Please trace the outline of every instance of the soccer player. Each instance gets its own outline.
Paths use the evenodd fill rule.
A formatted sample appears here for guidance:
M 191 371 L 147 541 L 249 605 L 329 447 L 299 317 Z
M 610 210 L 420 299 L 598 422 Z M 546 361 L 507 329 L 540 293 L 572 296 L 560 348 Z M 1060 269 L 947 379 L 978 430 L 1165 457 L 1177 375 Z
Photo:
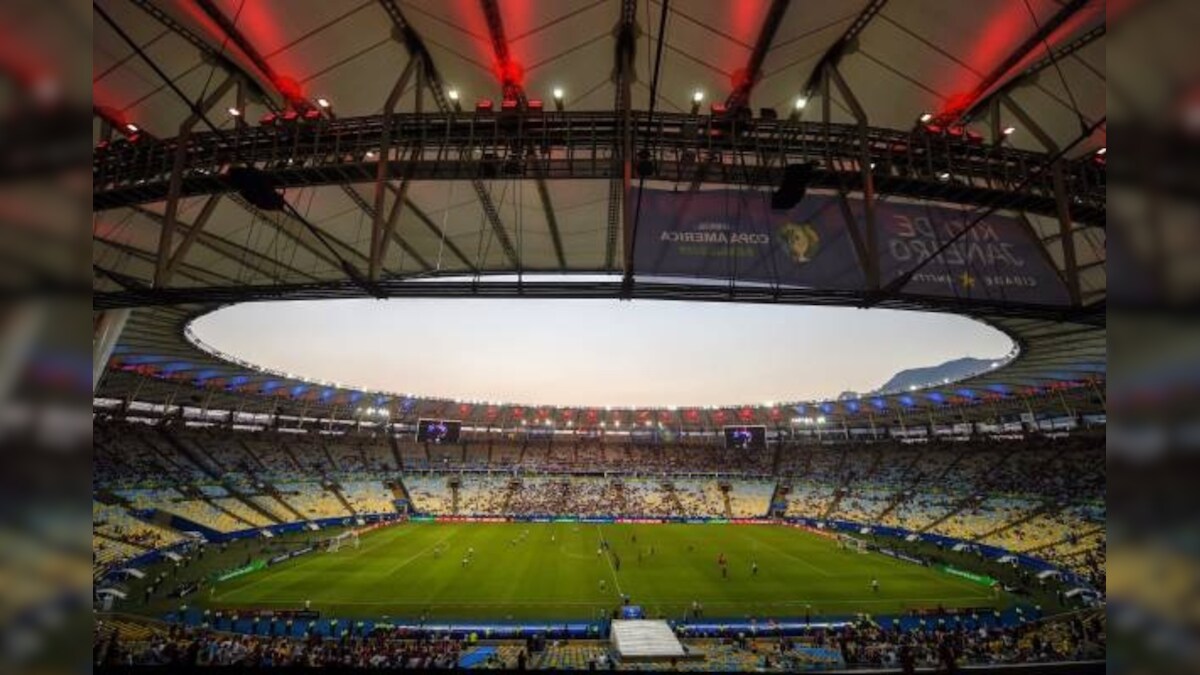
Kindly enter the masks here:
M 756 561 L 752 561 L 751 567 L 753 576 L 757 576 L 758 572 L 758 566 Z
M 469 563 L 469 559 L 468 557 L 464 557 L 461 562 L 461 566 L 465 568 L 468 564 Z
M 606 591 L 606 580 L 602 579 L 600 580 L 599 581 L 599 589 L 602 593 Z
M 873 591 L 876 595 L 879 591 L 879 584 L 878 579 L 874 578 L 873 578 L 871 583 Z

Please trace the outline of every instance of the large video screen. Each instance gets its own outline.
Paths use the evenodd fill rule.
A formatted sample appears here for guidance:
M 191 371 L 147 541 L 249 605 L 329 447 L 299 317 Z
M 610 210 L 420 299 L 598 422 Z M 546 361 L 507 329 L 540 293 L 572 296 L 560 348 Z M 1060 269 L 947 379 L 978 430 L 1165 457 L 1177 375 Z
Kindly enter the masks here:
M 461 428 L 461 421 L 420 419 L 418 424 L 417 435 L 417 441 L 427 443 L 442 444 L 458 442 Z
M 766 426 L 725 426 L 724 430 L 725 444 L 726 448 L 741 449 L 764 449 L 766 445 Z

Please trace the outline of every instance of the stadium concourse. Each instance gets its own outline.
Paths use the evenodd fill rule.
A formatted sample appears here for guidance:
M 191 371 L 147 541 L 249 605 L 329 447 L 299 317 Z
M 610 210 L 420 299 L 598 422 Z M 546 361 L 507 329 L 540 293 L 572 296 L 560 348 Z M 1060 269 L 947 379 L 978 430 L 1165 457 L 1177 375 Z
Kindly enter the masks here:
M 1103 669 L 1106 650 L 1106 7 L 1103 0 L 850 0 L 828 4 L 782 0 L 362 0 L 96 0 L 93 4 L 93 458 L 94 662 L 97 667 L 289 666 L 754 671 L 1016 667 L 1031 673 Z M 280 370 L 206 343 L 192 326 L 230 304 L 387 300 L 392 308 L 415 299 L 616 302 L 741 303 L 766 313 L 804 306 L 962 315 L 1007 335 L 1012 351 L 967 370 L 864 393 L 812 398 L 825 389 L 787 376 L 785 398 L 764 405 L 730 383 L 704 387 L 722 406 L 578 405 L 581 382 L 532 401 L 468 401 L 478 371 L 447 376 L 463 398 L 406 393 L 407 380 L 377 388 Z M 862 350 L 903 350 L 886 334 L 832 351 L 857 362 Z M 634 662 L 622 647 L 652 635 L 661 658 Z M 439 328 L 414 321 L 403 328 L 439 343 Z M 539 320 L 570 345 L 571 325 Z M 475 340 L 509 352 L 481 326 Z M 376 362 L 393 357 L 381 335 Z M 623 391 L 650 390 L 650 374 Z M 657 345 L 687 337 L 660 331 Z M 942 340 L 959 357 L 969 346 Z

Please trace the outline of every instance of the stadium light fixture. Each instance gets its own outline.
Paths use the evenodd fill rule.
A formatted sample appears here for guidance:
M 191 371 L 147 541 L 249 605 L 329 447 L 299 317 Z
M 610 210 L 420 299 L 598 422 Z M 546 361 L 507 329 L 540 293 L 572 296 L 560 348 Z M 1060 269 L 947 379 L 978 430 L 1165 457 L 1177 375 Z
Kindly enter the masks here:
M 937 173 L 937 178 L 942 181 L 947 181 L 950 179 L 951 175 L 948 171 L 941 171 Z
M 227 110 L 230 116 L 235 117 L 240 117 L 243 113 L 236 107 L 231 106 Z
M 1107 150 L 1106 146 L 1098 149 L 1095 154 L 1098 156 L 1105 156 L 1107 152 Z
M 369 159 L 373 159 L 377 157 L 377 152 L 374 150 L 368 150 L 366 153 L 366 157 Z
M 1009 127 L 1004 128 L 1002 132 L 1004 136 L 1011 136 L 1016 132 L 1016 128 L 1012 126 L 1007 126 Z
M 323 97 L 317 99 L 318 106 L 324 109 L 327 109 L 331 107 L 331 104 L 329 100 Z
M 49 103 L 57 101 L 61 95 L 61 87 L 58 81 L 48 76 L 42 76 L 32 86 L 32 93 L 39 102 Z
M 461 112 L 460 94 L 457 89 L 452 88 L 447 91 L 447 96 L 451 102 L 452 105 L 457 112 Z
M 137 133 L 141 130 L 136 124 L 132 123 L 125 123 L 125 129 L 131 133 Z
M 696 114 L 699 112 L 701 104 L 705 97 L 704 92 L 698 88 L 692 94 L 692 106 L 691 113 Z
M 932 113 L 926 112 L 920 115 L 919 120 L 922 124 L 926 124 L 932 121 L 933 117 Z
M 808 98 L 805 96 L 801 96 L 796 99 L 794 106 L 795 111 L 801 111 L 805 109 L 808 103 Z

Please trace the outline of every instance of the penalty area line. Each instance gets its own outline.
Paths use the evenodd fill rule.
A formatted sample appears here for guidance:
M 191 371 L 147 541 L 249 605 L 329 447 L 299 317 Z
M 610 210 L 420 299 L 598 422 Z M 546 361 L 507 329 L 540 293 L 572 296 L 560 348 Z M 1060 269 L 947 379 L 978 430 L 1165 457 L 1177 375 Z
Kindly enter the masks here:
M 383 576 L 388 578 L 397 572 L 441 545 L 458 534 L 459 530 L 452 530 L 451 533 L 429 546 L 425 548 L 386 571 Z
M 253 578 L 243 585 L 214 594 L 210 599 L 214 602 L 220 602 L 228 599 L 229 594 L 243 593 L 250 588 L 257 586 L 266 581 L 290 574 L 294 574 L 306 567 L 305 563 L 312 563 L 320 558 L 306 557 L 292 559 L 261 571 L 257 578 Z M 355 560 L 365 554 L 390 544 L 412 532 L 412 529 L 403 529 L 390 539 L 382 537 L 389 531 L 381 531 L 368 533 L 368 535 L 380 535 L 373 539 L 373 543 L 366 546 L 362 546 L 348 556 L 341 557 L 336 561 L 340 564 L 345 564 L 351 560 Z M 329 553 L 326 551 L 314 551 L 318 553 Z

